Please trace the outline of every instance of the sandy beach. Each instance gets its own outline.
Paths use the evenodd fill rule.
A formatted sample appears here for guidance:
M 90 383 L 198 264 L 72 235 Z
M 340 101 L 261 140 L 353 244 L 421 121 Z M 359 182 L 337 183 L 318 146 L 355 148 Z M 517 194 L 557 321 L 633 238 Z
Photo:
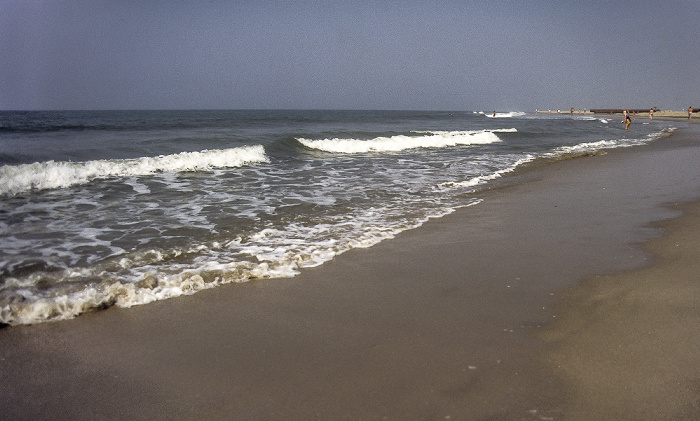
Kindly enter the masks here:
M 65 321 L 0 329 L 0 405 L 5 419 L 320 420 L 557 420 L 618 419 L 691 420 L 700 418 L 700 314 L 697 307 L 700 237 L 700 127 L 680 121 L 677 132 L 650 145 L 612 150 L 605 154 L 534 165 L 505 178 L 489 191 L 479 194 L 483 201 L 366 249 L 354 249 L 319 267 L 306 269 L 296 278 L 263 280 L 225 286 L 192 295 L 127 309 L 112 308 Z
M 591 277 L 584 285 L 566 292 L 557 322 L 540 334 L 551 346 L 546 353 L 548 361 L 570 382 L 573 393 L 564 410 L 567 419 L 676 419 L 691 420 L 700 418 L 700 393 L 698 371 L 700 364 L 698 326 L 700 322 L 697 299 L 700 293 L 697 239 L 700 235 L 700 204 L 694 203 L 678 207 L 684 216 L 662 224 L 669 235 L 651 241 L 646 247 L 656 262 L 653 266 L 612 276 Z
M 653 119 L 663 120 L 678 121 L 688 121 L 688 111 L 686 110 L 677 111 L 671 110 L 661 110 L 653 113 Z M 642 113 L 636 113 L 632 116 L 635 118 L 645 119 L 649 119 L 649 112 Z M 698 119 L 700 117 L 697 113 L 697 109 L 695 109 L 692 116 L 691 121 Z M 622 116 L 622 114 L 616 114 L 616 116 Z
M 660 110 L 653 113 L 652 119 L 662 120 L 679 121 L 688 120 L 688 109 L 679 111 L 675 110 Z M 537 110 L 534 112 L 541 114 L 577 115 L 594 115 L 602 117 L 607 116 L 611 116 L 614 118 L 623 117 L 622 113 L 607 114 L 605 113 L 594 113 L 589 110 L 585 109 L 585 111 L 576 110 L 572 113 L 567 110 Z M 632 118 L 649 119 L 651 113 L 647 112 L 636 113 L 635 111 Z M 700 117 L 698 109 L 694 108 L 693 114 L 691 121 Z

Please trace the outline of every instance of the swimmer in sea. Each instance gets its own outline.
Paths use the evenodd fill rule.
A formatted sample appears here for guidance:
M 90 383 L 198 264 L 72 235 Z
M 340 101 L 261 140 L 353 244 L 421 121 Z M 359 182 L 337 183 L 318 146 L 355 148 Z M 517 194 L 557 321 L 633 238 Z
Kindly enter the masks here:
M 631 119 L 629 114 L 627 110 L 625 110 L 624 113 L 624 118 L 623 122 L 625 123 L 625 130 L 629 130 L 628 129 L 631 123 Z

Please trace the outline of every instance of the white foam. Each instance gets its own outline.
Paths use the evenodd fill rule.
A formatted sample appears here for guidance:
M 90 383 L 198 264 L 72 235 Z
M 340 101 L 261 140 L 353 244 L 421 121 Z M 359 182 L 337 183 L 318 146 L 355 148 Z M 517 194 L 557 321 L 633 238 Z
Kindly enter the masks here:
M 651 133 L 642 138 L 624 138 L 613 140 L 602 140 L 594 142 L 585 142 L 571 146 L 564 146 L 554 149 L 552 152 L 544 154 L 545 157 L 554 157 L 564 155 L 581 153 L 598 151 L 604 149 L 636 146 L 644 144 L 667 135 L 673 132 L 676 128 L 670 127 L 657 132 Z
M 128 177 L 141 176 L 164 172 L 203 171 L 218 168 L 238 167 L 252 163 L 269 161 L 262 145 L 256 145 L 222 150 L 206 150 L 198 152 L 185 152 L 177 154 L 116 160 L 99 160 L 83 162 L 59 162 L 51 161 L 13 166 L 7 165 L 0 167 L 0 194 L 14 194 L 34 190 L 64 188 L 74 185 L 87 183 L 92 180 L 113 177 Z
M 586 115 L 582 116 L 580 116 L 574 115 L 574 119 L 582 121 L 598 121 L 606 124 L 608 123 L 608 119 L 599 117 Z
M 434 210 L 423 218 L 412 222 L 404 221 L 389 226 L 369 224 L 375 216 L 362 215 L 337 225 L 322 224 L 314 226 L 292 224 L 283 230 L 266 228 L 251 237 L 252 241 L 242 244 L 240 237 L 223 245 L 217 242 L 206 245 L 200 245 L 187 250 L 148 250 L 120 258 L 118 264 L 121 270 L 117 272 L 113 264 L 106 266 L 98 265 L 87 268 L 69 268 L 59 272 L 29 275 L 29 279 L 10 278 L 4 287 L 0 308 L 0 322 L 16 325 L 70 319 L 84 312 L 107 306 L 129 307 L 194 293 L 228 283 L 244 282 L 257 278 L 292 277 L 299 273 L 299 268 L 317 266 L 350 249 L 369 247 L 394 236 L 402 231 L 418 227 L 431 218 L 437 218 L 453 212 L 454 208 Z M 76 281 L 65 284 L 56 284 L 56 289 L 45 291 L 34 288 L 38 281 L 37 276 L 56 277 Z M 96 278 L 102 279 L 101 283 L 76 289 L 73 285 L 82 285 L 81 279 L 88 281 Z M 255 257 L 255 261 L 237 259 L 238 252 Z M 190 263 L 178 263 L 186 255 L 197 255 Z M 221 253 L 222 249 L 230 249 L 234 254 Z M 335 238 L 339 227 L 344 233 Z M 479 202 L 475 201 L 462 206 L 470 206 Z M 315 238 L 313 242 L 306 241 L 308 237 Z M 164 272 L 162 262 L 168 262 Z
M 139 183 L 135 177 L 132 177 L 124 181 L 126 184 L 130 185 L 137 194 L 150 194 L 151 190 L 145 185 L 141 183 Z
M 567 154 L 572 154 L 584 152 L 595 151 L 606 148 L 613 148 L 619 146 L 618 142 L 611 140 L 603 140 L 595 142 L 586 142 L 571 146 L 566 146 L 560 147 L 545 156 L 557 156 Z
M 446 188 L 456 188 L 474 187 L 496 179 L 502 177 L 503 175 L 513 171 L 520 166 L 534 160 L 537 156 L 529 154 L 517 160 L 510 166 L 486 175 L 475 176 L 465 181 L 459 182 L 452 182 L 442 183 L 439 187 Z
M 527 113 L 523 112 L 511 111 L 513 112 L 497 113 L 481 113 L 487 117 L 492 118 L 509 118 L 525 116 Z
M 343 153 L 392 152 L 417 148 L 436 148 L 460 145 L 491 144 L 501 141 L 493 131 L 481 130 L 483 131 L 447 131 L 425 132 L 416 136 L 399 135 L 388 137 L 379 137 L 368 140 L 340 138 L 313 140 L 299 137 L 298 141 L 307 147 L 328 152 Z M 510 131 L 516 129 L 503 129 L 500 131 Z

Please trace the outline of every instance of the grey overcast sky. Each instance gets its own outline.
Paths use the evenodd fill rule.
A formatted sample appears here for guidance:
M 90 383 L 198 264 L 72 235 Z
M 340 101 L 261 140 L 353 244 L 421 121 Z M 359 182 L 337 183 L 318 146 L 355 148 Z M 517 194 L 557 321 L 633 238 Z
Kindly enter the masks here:
M 331 109 L 522 110 L 597 107 L 657 107 L 677 110 L 700 105 L 700 0 L 622 1 L 551 0 L 413 1 L 319 1 L 49 0 L 0 0 L 0 109 Z

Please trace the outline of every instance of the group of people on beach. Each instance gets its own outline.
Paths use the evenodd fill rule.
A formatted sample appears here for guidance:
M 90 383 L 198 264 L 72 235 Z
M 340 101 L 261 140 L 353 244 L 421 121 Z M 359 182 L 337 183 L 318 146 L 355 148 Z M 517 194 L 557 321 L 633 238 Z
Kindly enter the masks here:
M 621 122 L 625 123 L 625 130 L 628 130 L 632 120 L 632 118 L 627 110 L 623 110 L 624 118 Z M 692 116 L 692 114 L 694 110 L 692 106 L 688 108 L 688 120 L 691 120 Z M 649 114 L 650 121 L 651 120 L 653 120 L 654 109 L 650 109 Z M 612 116 L 612 111 L 611 114 Z M 636 112 L 635 115 L 636 117 Z
M 625 130 L 628 130 L 632 120 L 632 116 L 631 118 L 630 113 L 628 110 L 623 110 L 624 118 L 622 122 L 625 123 Z M 649 118 L 651 122 L 653 119 L 654 110 L 653 108 L 649 110 Z M 636 111 L 634 111 L 634 117 L 636 120 Z
M 632 121 L 636 119 L 637 111 L 643 112 L 640 110 L 634 110 L 630 111 L 625 109 L 623 112 L 623 119 L 621 122 L 625 124 L 625 130 L 628 130 Z M 597 110 L 595 111 L 591 110 L 591 112 L 609 112 L 611 119 L 614 113 L 619 113 L 620 109 L 613 109 L 609 110 Z M 687 117 L 690 122 L 693 112 L 699 112 L 698 108 L 693 108 L 692 106 L 688 108 L 688 115 Z M 653 108 L 649 110 L 649 120 L 653 122 L 654 113 L 660 110 L 657 108 Z M 551 114 L 553 110 L 542 110 L 536 109 L 535 113 L 547 113 Z M 676 112 L 671 116 L 677 118 L 682 116 L 682 110 L 680 113 Z M 568 112 L 573 115 L 576 111 L 572 106 Z M 556 114 L 562 114 L 562 110 L 556 110 Z M 587 111 L 584 107 L 583 113 L 585 114 Z M 577 113 L 581 114 L 581 109 L 579 109 Z M 661 115 L 665 117 L 666 113 Z M 496 114 L 494 111 L 494 118 Z
M 625 123 L 625 130 L 628 130 L 631 123 L 632 119 L 628 110 L 623 110 L 624 118 L 622 122 Z M 653 108 L 649 110 L 649 117 L 650 121 L 653 121 L 654 110 Z M 634 117 L 636 120 L 636 110 L 634 113 Z

